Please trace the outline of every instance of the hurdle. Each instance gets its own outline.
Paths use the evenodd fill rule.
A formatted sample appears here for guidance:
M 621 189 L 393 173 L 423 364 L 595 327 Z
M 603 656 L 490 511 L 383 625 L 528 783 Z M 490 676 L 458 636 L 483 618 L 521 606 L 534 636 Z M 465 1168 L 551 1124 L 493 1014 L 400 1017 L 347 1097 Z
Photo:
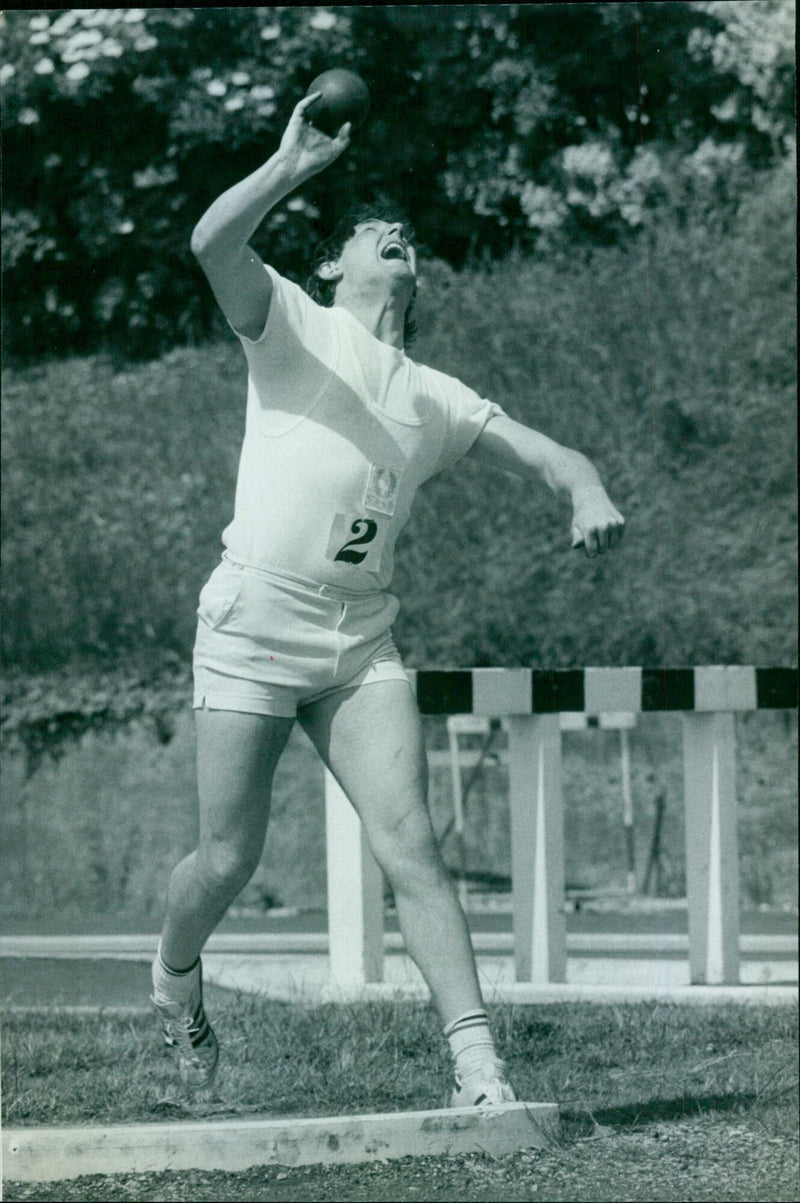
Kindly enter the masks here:
M 689 668 L 591 667 L 576 669 L 485 668 L 408 671 L 422 715 L 469 715 L 507 719 L 512 861 L 513 948 L 516 982 L 538 984 L 565 983 L 567 966 L 564 897 L 564 809 L 562 783 L 560 714 L 675 713 L 682 723 L 690 983 L 697 986 L 738 985 L 740 948 L 738 848 L 735 773 L 735 714 L 752 710 L 798 709 L 798 669 L 745 666 L 706 666 Z M 384 948 L 382 877 L 352 806 L 332 775 L 325 773 L 330 974 L 332 983 L 348 988 L 382 980 Z

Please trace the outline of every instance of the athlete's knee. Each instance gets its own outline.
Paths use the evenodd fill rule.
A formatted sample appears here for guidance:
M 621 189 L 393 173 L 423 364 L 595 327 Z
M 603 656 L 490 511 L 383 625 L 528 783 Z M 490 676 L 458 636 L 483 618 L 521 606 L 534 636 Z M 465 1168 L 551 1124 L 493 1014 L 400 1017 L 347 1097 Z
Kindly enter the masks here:
M 221 892 L 234 895 L 243 889 L 252 876 L 259 864 L 261 850 L 244 844 L 216 840 L 203 842 L 198 849 L 198 863 L 206 887 L 213 892 Z
M 371 835 L 373 851 L 383 871 L 395 890 L 439 876 L 444 870 L 438 843 L 426 811 L 422 813 L 409 812 L 375 831 Z

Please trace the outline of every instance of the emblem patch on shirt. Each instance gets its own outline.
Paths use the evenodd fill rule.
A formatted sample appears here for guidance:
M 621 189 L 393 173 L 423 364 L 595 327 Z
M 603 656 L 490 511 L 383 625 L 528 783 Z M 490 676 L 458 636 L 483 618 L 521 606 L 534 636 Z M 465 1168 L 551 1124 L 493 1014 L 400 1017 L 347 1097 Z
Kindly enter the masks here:
M 363 503 L 365 508 L 390 516 L 394 515 L 400 480 L 400 474 L 391 469 L 372 464 L 370 470 Z

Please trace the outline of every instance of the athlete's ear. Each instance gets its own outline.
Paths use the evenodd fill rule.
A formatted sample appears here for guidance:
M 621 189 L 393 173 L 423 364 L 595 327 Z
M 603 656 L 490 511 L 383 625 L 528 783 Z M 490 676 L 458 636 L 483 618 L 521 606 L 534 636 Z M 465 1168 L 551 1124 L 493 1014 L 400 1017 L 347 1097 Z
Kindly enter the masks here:
M 342 270 L 338 261 L 323 262 L 317 269 L 317 274 L 322 280 L 329 281 L 338 281 L 342 276 Z

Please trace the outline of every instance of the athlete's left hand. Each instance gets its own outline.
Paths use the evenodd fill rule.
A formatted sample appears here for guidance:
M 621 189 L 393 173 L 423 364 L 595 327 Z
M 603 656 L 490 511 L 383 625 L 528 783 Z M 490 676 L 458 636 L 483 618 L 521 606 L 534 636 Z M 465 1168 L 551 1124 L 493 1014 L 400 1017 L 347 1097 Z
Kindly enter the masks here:
M 572 540 L 572 547 L 576 549 L 583 548 L 587 556 L 592 558 L 616 547 L 624 535 L 625 519 L 611 502 L 602 486 L 581 490 L 580 495 L 573 497 Z

